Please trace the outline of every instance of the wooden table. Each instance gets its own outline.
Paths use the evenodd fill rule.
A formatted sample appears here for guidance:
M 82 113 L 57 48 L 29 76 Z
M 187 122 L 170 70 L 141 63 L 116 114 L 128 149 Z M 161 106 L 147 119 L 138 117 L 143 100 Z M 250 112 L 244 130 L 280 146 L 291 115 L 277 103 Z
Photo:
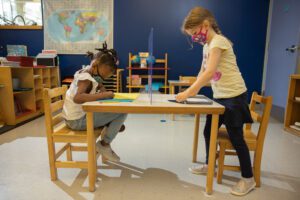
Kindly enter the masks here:
M 148 94 L 142 94 L 133 102 L 111 103 L 89 102 L 83 104 L 83 109 L 86 113 L 87 117 L 87 127 L 88 149 L 88 156 L 89 162 L 88 166 L 89 186 L 89 191 L 95 191 L 96 169 L 97 169 L 96 158 L 94 131 L 93 120 L 93 113 L 96 112 L 125 113 L 132 113 L 155 114 L 195 114 L 194 145 L 193 152 L 193 156 L 196 147 L 195 143 L 198 143 L 199 122 L 199 118 L 200 114 L 212 114 L 211 136 L 210 139 L 210 148 L 206 189 L 207 194 L 211 194 L 213 190 L 213 181 L 215 164 L 216 148 L 216 143 L 218 128 L 219 115 L 224 113 L 225 108 L 221 105 L 215 102 L 211 105 L 195 105 L 197 104 L 190 105 L 168 102 L 168 99 L 175 99 L 174 95 L 157 94 L 153 94 L 153 101 L 151 106 L 149 100 Z
M 175 94 L 175 87 L 181 87 L 183 86 L 188 87 L 192 85 L 193 83 L 193 82 L 181 80 L 170 80 L 168 81 L 170 90 L 169 91 L 170 94 Z

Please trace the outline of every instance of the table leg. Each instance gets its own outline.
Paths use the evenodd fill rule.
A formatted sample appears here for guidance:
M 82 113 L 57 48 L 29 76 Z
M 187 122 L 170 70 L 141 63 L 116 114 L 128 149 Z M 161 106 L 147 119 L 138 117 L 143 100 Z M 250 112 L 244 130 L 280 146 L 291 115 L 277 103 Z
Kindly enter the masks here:
M 93 113 L 91 112 L 87 112 L 86 117 L 87 115 L 87 134 L 88 152 L 88 168 L 89 186 L 89 190 L 90 192 L 94 192 L 95 190 L 96 172 L 97 169 L 96 168 L 95 141 L 94 130 L 93 117 Z
M 169 85 L 170 89 L 170 94 L 175 94 L 175 86 L 172 84 Z M 173 113 L 171 116 L 171 120 L 174 121 L 175 120 L 175 116 Z
M 213 181 L 215 168 L 215 164 L 217 139 L 218 126 L 219 116 L 218 114 L 213 114 L 212 116 L 211 131 L 210 140 L 209 155 L 208 170 L 206 186 L 206 193 L 210 195 L 211 193 L 212 195 L 213 187 Z
M 197 160 L 197 156 L 198 142 L 199 134 L 200 118 L 200 114 L 195 114 L 195 120 L 194 133 L 193 148 L 193 155 L 192 162 L 196 162 Z

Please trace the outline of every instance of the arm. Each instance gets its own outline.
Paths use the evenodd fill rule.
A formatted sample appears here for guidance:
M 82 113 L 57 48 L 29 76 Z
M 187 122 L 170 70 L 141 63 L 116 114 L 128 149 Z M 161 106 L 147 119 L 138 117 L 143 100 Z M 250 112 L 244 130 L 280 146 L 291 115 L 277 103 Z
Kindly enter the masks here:
M 207 67 L 204 71 L 202 67 L 201 69 L 197 79 L 188 89 L 181 93 L 180 93 L 176 96 L 176 100 L 179 102 L 186 100 L 189 97 L 197 95 L 201 88 L 205 86 L 212 78 L 217 69 L 218 63 L 219 63 L 222 51 L 220 48 L 214 48 L 209 51 L 210 55 L 207 62 Z
M 99 83 L 97 90 L 100 90 L 102 92 L 106 92 L 107 91 L 103 84 L 101 83 Z
M 111 92 L 102 92 L 94 94 L 88 94 L 87 92 L 91 90 L 91 81 L 87 80 L 82 80 L 84 81 L 78 81 L 78 87 L 77 92 L 74 97 L 73 100 L 75 103 L 80 104 L 91 101 L 95 101 L 99 99 L 102 99 L 113 98 L 114 94 Z

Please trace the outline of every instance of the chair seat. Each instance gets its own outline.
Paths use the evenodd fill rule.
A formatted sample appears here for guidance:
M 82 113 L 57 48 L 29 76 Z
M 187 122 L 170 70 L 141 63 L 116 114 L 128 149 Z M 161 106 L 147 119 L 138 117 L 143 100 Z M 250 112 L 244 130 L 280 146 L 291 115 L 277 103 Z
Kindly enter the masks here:
M 87 143 L 87 132 L 85 131 L 76 131 L 69 128 L 67 126 L 65 123 L 62 123 L 62 124 L 55 128 L 53 134 L 52 133 L 53 141 L 56 142 L 61 142 L 78 143 Z M 100 136 L 103 129 L 102 127 L 100 128 L 95 129 L 94 134 L 95 132 L 95 139 L 96 139 Z
M 234 147 L 233 147 L 229 138 L 229 136 L 227 132 L 226 128 L 220 128 L 218 134 L 217 140 L 220 145 L 225 145 L 226 150 L 227 149 L 231 149 L 234 150 Z M 244 128 L 244 138 L 250 151 L 254 151 L 256 148 L 257 141 L 256 136 L 251 130 L 245 130 Z

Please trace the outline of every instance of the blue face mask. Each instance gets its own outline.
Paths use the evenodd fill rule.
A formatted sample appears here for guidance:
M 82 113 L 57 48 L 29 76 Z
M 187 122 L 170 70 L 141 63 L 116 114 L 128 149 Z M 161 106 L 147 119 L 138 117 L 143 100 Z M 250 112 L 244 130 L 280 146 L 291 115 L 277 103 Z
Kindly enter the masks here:
M 93 77 L 97 82 L 102 84 L 103 82 L 103 78 L 99 75 L 93 75 Z

